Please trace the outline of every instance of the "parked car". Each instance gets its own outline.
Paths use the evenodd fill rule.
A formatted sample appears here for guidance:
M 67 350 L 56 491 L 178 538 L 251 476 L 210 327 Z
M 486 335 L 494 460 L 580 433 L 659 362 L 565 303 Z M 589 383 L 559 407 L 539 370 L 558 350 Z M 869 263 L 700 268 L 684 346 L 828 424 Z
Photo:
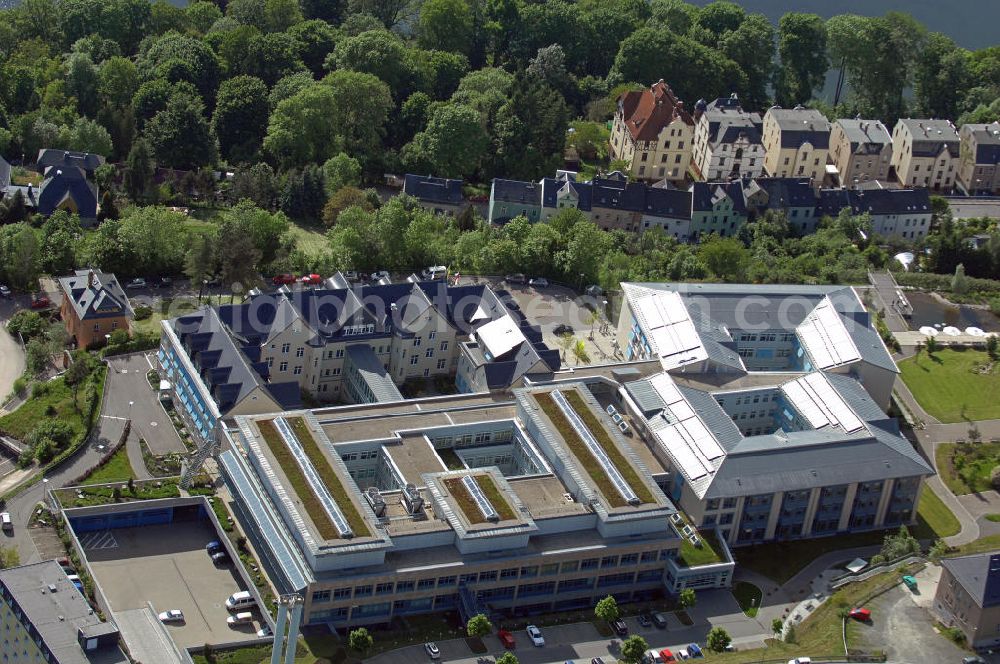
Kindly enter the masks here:
M 500 641 L 503 646 L 508 649 L 514 649 L 516 645 L 515 639 L 512 633 L 505 629 L 500 629 L 497 634 Z
M 690 658 L 690 654 L 686 649 L 682 648 L 675 653 L 678 660 L 686 660 Z
M 2 512 L 0 515 L 0 525 L 2 525 L 2 530 L 6 532 L 13 532 L 13 524 L 11 516 L 9 512 Z
M 225 602 L 226 609 L 232 611 L 253 607 L 257 603 L 249 591 L 239 591 L 232 594 Z
M 652 624 L 652 620 L 650 615 L 645 613 L 639 615 L 637 619 L 640 626 L 646 628 L 650 627 Z
M 986 664 L 984 659 L 977 655 L 963 657 L 962 664 Z
M 653 623 L 657 628 L 664 629 L 667 627 L 668 623 L 667 618 L 665 614 L 661 612 L 654 612 L 651 616 Z
M 703 653 L 699 646 L 695 643 L 692 643 L 687 646 L 687 650 L 688 654 L 692 657 L 703 657 Z
M 549 283 L 547 279 L 543 277 L 537 277 L 532 279 L 528 282 L 529 286 L 536 288 L 548 287 Z
M 525 275 L 520 273 L 505 275 L 504 282 L 512 284 L 524 284 L 528 281 Z
M 423 270 L 420 276 L 425 280 L 441 280 L 446 278 L 448 271 L 447 266 L 430 266 Z
M 147 287 L 147 281 L 143 278 L 135 278 L 127 283 L 126 288 L 129 289 L 142 289 Z
M 304 275 L 301 279 L 301 283 L 304 285 L 319 285 L 322 281 L 322 277 L 318 274 L 310 274 Z
M 591 664 L 605 664 L 604 660 L 600 657 L 595 657 L 591 659 Z
M 80 578 L 77 574 L 67 574 L 67 579 L 76 587 L 78 591 L 82 594 L 84 593 L 84 588 L 82 582 Z
M 574 333 L 574 329 L 571 325 L 567 324 L 559 324 L 553 329 L 553 333 L 557 336 L 570 335 Z
M 917 582 L 916 578 L 910 575 L 905 575 L 902 577 L 902 581 L 911 591 L 915 591 L 917 588 Z
M 432 642 L 424 643 L 424 649 L 430 658 L 435 660 L 440 658 L 440 651 L 436 643 Z
M 0 284 L 0 296 L 8 299 L 11 295 L 11 291 L 8 286 L 4 285 L 5 284 Z
M 294 274 L 288 273 L 282 273 L 284 274 L 279 274 L 272 277 L 272 285 L 290 285 L 296 283 L 296 278 Z
M 664 664 L 660 653 L 650 648 L 644 655 L 642 661 L 643 664 Z
M 271 636 L 272 632 L 270 626 L 265 625 L 256 632 L 257 637 L 262 638 Z
M 210 556 L 213 563 L 218 564 L 223 564 L 227 562 L 229 558 L 228 554 L 224 551 L 218 551 Z
M 30 307 L 33 309 L 44 309 L 51 306 L 51 300 L 43 293 L 33 293 Z
M 660 655 L 661 659 L 665 664 L 667 663 L 677 661 L 674 655 L 669 648 L 665 648 L 660 651 Z
M 798 657 L 788 661 L 788 664 L 811 664 L 811 657 Z
M 618 618 L 610 622 L 612 628 L 617 636 L 625 638 L 628 634 L 628 627 L 624 620 L 620 618 Z
M 241 612 L 227 618 L 227 624 L 231 627 L 239 625 L 252 623 L 253 619 L 253 614 L 250 612 Z
M 171 610 L 165 611 L 158 614 L 158 619 L 164 623 L 175 623 L 184 622 L 184 613 L 179 609 L 173 609 Z
M 526 631 L 534 646 L 541 647 L 545 645 L 545 640 L 539 628 L 534 625 L 527 625 Z
M 852 608 L 849 613 L 849 617 L 862 622 L 869 622 L 871 619 L 871 611 L 866 608 Z
M 374 272 L 370 275 L 371 281 L 378 281 L 384 279 L 390 280 L 391 276 L 389 272 L 384 270 Z
M 213 540 L 206 544 L 205 548 L 208 554 L 211 555 L 224 550 L 224 548 L 221 542 L 217 540 Z
M 164 276 L 159 279 L 157 286 L 161 288 L 168 288 L 172 287 L 173 283 L 172 278 L 168 276 Z

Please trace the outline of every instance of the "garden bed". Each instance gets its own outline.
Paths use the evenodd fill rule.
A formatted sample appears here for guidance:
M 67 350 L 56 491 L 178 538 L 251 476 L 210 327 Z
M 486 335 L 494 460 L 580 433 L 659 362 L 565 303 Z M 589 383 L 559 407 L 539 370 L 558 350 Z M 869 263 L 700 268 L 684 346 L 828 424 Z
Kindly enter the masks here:
M 1000 443 L 941 443 L 936 446 L 935 452 L 937 469 L 942 480 L 951 491 L 959 495 L 991 490 L 990 476 L 992 469 L 1000 464 Z
M 470 523 L 475 524 L 484 523 L 486 519 L 479 507 L 463 483 L 461 477 L 454 477 L 443 480 L 445 485 Z M 502 521 L 517 518 L 507 502 L 500 493 L 490 476 L 481 474 L 471 476 Z

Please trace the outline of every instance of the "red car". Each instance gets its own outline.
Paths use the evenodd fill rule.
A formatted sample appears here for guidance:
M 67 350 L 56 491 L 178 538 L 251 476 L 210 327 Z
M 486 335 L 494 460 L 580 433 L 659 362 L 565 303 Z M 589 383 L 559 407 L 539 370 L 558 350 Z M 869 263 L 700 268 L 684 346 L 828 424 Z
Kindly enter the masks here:
M 322 277 L 318 274 L 310 274 L 302 277 L 301 282 L 304 285 L 319 285 L 322 281 Z
M 509 649 L 513 649 L 516 645 L 515 640 L 513 634 L 509 631 L 504 629 L 498 630 L 498 637 L 501 643 L 505 648 Z
M 668 649 L 664 649 L 660 651 L 660 656 L 663 662 L 672 662 L 676 661 L 676 660 L 672 652 Z
M 51 306 L 51 302 L 49 298 L 43 294 L 37 293 L 32 295 L 31 305 L 30 305 L 32 309 L 42 309 L 47 308 Z
M 294 274 L 289 274 L 281 274 L 275 275 L 272 279 L 272 283 L 275 285 L 290 285 L 296 283 L 296 278 Z
M 871 611 L 866 608 L 855 608 L 850 611 L 848 615 L 852 618 L 862 622 L 869 622 L 871 619 Z

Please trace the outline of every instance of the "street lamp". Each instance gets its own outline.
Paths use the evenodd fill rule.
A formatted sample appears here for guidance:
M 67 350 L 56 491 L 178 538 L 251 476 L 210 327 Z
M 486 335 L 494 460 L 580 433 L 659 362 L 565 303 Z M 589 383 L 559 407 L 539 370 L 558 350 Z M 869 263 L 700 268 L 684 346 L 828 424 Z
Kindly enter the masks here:
M 203 279 L 200 286 L 199 291 L 199 306 L 201 303 L 202 299 L 203 289 L 207 286 L 208 282 L 208 280 L 207 279 Z
M 109 333 L 104 335 L 106 342 L 106 347 L 110 346 L 110 340 L 111 336 Z

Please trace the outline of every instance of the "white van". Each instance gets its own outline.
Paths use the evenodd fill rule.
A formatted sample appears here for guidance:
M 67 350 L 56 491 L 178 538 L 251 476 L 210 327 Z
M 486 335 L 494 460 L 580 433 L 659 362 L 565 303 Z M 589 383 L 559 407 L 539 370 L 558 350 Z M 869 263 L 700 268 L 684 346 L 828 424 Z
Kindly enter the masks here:
M 249 591 L 241 591 L 233 594 L 226 600 L 225 604 L 227 609 L 232 611 L 252 607 L 256 604 L 255 600 Z
M 0 524 L 3 530 L 9 532 L 13 532 L 13 523 L 9 512 L 2 512 L 0 515 Z
M 448 270 L 446 266 L 431 266 L 422 271 L 421 276 L 426 280 L 442 280 L 446 278 Z
M 253 621 L 253 614 L 250 612 L 241 612 L 227 618 L 228 625 L 233 626 L 237 625 L 248 624 Z
M 649 649 L 644 655 L 642 660 L 643 664 L 664 664 L 662 658 L 657 650 Z

